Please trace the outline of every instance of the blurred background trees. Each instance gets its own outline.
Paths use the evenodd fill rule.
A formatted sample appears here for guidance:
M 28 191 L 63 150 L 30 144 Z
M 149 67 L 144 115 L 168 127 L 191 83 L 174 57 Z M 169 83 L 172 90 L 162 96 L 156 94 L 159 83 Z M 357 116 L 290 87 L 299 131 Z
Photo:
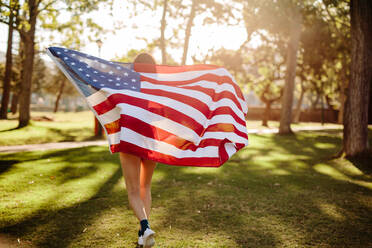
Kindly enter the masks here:
M 280 134 L 291 133 L 291 123 L 301 121 L 301 115 L 306 111 L 320 111 L 320 120 L 324 123 L 329 115 L 340 124 L 345 122 L 344 116 L 349 117 L 356 107 L 345 108 L 349 92 L 356 78 L 355 74 L 356 66 L 351 67 L 352 61 L 370 61 L 356 54 L 370 54 L 354 47 L 358 37 L 369 37 L 371 28 L 370 15 L 365 14 L 370 7 L 368 0 L 351 1 L 347 0 L 218 0 L 154 0 L 126 1 L 126 6 L 132 14 L 123 17 L 121 26 L 113 25 L 110 30 L 102 28 L 100 20 L 90 18 L 88 14 L 94 10 L 99 10 L 101 1 L 75 1 L 34 0 L 30 1 L 2 0 L 0 4 L 1 22 L 8 27 L 6 57 L 1 67 L 2 99 L 0 118 L 7 118 L 7 112 L 19 102 L 19 127 L 27 125 L 29 120 L 31 93 L 52 94 L 55 99 L 53 109 L 58 111 L 60 99 L 75 92 L 65 80 L 50 65 L 43 63 L 41 40 L 48 40 L 53 43 L 57 33 L 64 38 L 56 43 L 74 49 L 83 49 L 85 45 L 102 39 L 102 35 L 107 32 L 125 32 L 126 22 L 146 11 L 152 12 L 158 28 L 155 36 L 149 36 L 145 31 L 137 38 L 146 44 L 142 49 L 130 48 L 123 54 L 117 55 L 116 60 L 130 63 L 138 52 L 145 51 L 150 52 L 157 56 L 158 63 L 177 65 L 196 63 L 212 63 L 226 67 L 232 74 L 246 95 L 255 96 L 263 106 L 262 111 L 262 125 L 268 126 L 268 121 L 273 118 L 273 110 L 280 110 Z M 195 32 L 196 27 L 214 27 L 218 25 L 228 27 L 244 26 L 245 38 L 237 49 L 211 46 L 202 52 L 189 49 L 191 43 L 203 43 Z M 363 12 L 352 12 L 355 20 L 361 20 L 350 26 L 350 5 L 355 6 L 363 6 Z M 370 94 L 365 93 L 363 102 L 367 107 L 361 111 L 371 113 Z M 367 113 L 363 120 L 368 119 L 362 126 L 364 131 L 371 114 Z M 105 0 L 107 6 L 115 7 L 115 1 Z M 136 23 L 137 30 L 143 28 L 142 23 Z M 236 38 L 225 36 L 226 40 L 231 42 Z M 39 39 L 46 31 L 50 36 Z M 19 34 L 19 39 L 13 38 L 15 32 Z M 370 87 L 362 89 L 372 92 Z M 371 48 L 365 45 L 366 52 Z M 62 14 L 69 18 L 60 18 Z M 364 42 L 372 41 L 365 38 Z M 368 62 L 365 68 L 370 68 Z

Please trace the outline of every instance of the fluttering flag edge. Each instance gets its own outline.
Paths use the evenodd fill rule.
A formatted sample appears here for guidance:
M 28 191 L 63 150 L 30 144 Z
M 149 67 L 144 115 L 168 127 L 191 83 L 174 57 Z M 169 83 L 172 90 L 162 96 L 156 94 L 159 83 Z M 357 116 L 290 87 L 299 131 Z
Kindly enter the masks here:
M 53 55 L 49 49 L 48 47 L 46 50 L 48 56 L 55 62 L 58 67 L 64 74 L 72 84 L 78 91 L 83 97 L 84 95 L 84 94 L 79 87 L 75 84 L 74 80 L 57 58 Z M 101 119 L 99 115 L 93 107 L 88 102 L 86 97 L 84 97 L 85 100 L 87 104 L 91 111 L 92 111 L 102 127 L 104 127 L 104 123 L 102 119 Z M 108 137 L 108 134 L 106 128 L 102 128 L 105 132 L 106 137 Z M 112 145 L 110 140 L 108 139 L 107 139 L 109 148 Z M 113 153 L 110 148 L 109 150 L 112 155 Z

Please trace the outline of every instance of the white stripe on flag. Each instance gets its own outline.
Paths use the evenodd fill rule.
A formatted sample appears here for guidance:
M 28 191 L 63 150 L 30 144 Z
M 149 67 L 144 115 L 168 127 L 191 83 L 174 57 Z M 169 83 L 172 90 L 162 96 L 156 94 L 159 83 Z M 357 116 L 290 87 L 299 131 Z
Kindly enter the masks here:
M 116 107 L 111 110 L 103 114 L 99 115 L 102 121 L 103 126 L 104 125 L 115 121 L 119 119 L 120 119 L 120 115 L 121 109 L 118 107 Z
M 88 102 L 91 106 L 94 106 L 106 100 L 107 98 L 106 93 L 102 90 L 100 90 L 91 95 L 86 98 Z
M 224 147 L 227 153 L 229 158 L 237 151 L 234 144 L 232 143 L 225 143 Z
M 115 145 L 120 143 L 120 130 L 119 132 L 108 134 L 107 137 L 108 140 L 110 145 Z
M 226 138 L 235 143 L 239 143 L 247 145 L 248 143 L 247 139 L 244 138 L 232 132 L 205 132 L 201 139 L 205 139 L 210 138 L 218 139 L 222 140 Z

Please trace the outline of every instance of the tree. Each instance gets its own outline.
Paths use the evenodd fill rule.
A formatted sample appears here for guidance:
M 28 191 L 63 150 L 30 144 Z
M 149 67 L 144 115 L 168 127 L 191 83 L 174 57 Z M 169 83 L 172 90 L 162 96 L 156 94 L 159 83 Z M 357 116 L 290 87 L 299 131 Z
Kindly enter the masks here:
M 343 149 L 347 157 L 355 157 L 369 153 L 368 134 L 368 112 L 370 89 L 372 82 L 372 2 L 368 0 L 351 0 L 350 6 L 351 22 L 352 55 L 351 70 L 351 79 L 350 84 L 347 90 L 347 97 L 345 105 L 344 124 L 344 130 Z
M 22 61 L 24 48 L 23 50 L 23 45 L 20 41 L 18 44 L 18 55 L 15 60 L 14 66 L 17 70 L 17 76 L 18 76 L 16 80 L 14 80 L 15 82 L 14 86 L 12 87 L 12 91 L 11 110 L 12 114 L 16 114 L 18 110 L 19 100 L 20 93 L 21 87 L 21 75 L 22 67 L 21 65 Z
M 334 66 L 336 65 L 335 75 L 337 84 L 338 105 L 339 105 L 338 123 L 343 124 L 344 106 L 346 95 L 346 90 L 348 86 L 350 75 L 351 52 L 350 49 L 351 45 L 350 32 L 350 17 L 349 0 L 335 0 L 331 1 L 327 0 L 322 0 L 321 2 L 319 16 L 328 23 L 328 27 L 332 34 L 332 39 L 333 41 L 327 44 L 329 50 L 328 50 L 327 54 L 331 53 L 334 58 L 329 68 L 335 69 Z
M 206 22 L 213 22 L 217 23 L 223 21 L 227 22 L 233 15 L 231 11 L 232 9 L 228 2 L 228 1 L 219 2 L 212 0 L 192 0 L 191 3 L 190 10 L 189 14 L 184 16 L 185 19 L 188 18 L 186 26 L 184 35 L 183 50 L 183 54 L 181 64 L 185 66 L 188 54 L 189 43 L 191 35 L 191 31 L 193 26 L 194 19 L 198 16 L 203 13 L 210 13 L 210 17 L 203 20 Z
M 184 65 L 186 64 L 187 54 L 188 52 L 189 42 L 191 34 L 191 30 L 196 13 L 198 2 L 197 0 L 192 0 L 191 8 L 190 12 L 189 17 L 185 31 L 185 39 L 184 43 L 182 60 L 181 64 Z
M 8 11 L 2 10 L 5 5 L 4 3 L 0 3 L 0 12 L 7 12 L 3 14 L 8 16 L 8 37 L 7 46 L 6 59 L 5 74 L 3 82 L 3 88 L 1 104 L 0 113 L 0 119 L 7 119 L 8 108 L 10 96 L 11 87 L 12 69 L 12 54 L 13 36 L 14 24 L 14 20 L 18 14 L 19 8 L 19 4 L 15 1 L 9 1 L 8 10 Z
M 85 23 L 79 19 L 81 14 L 89 10 L 97 9 L 98 4 L 103 1 L 93 0 L 89 1 L 85 0 L 66 0 L 62 2 L 54 0 L 30 0 L 26 1 L 15 1 L 19 6 L 20 12 L 15 19 L 15 27 L 20 35 L 20 42 L 22 47 L 21 68 L 21 86 L 19 108 L 20 113 L 19 118 L 19 128 L 28 125 L 30 118 L 30 103 L 33 67 L 35 52 L 35 35 L 37 27 L 42 26 L 49 28 L 59 29 L 59 31 L 63 30 L 67 28 L 74 34 L 72 41 L 77 41 L 78 45 L 80 40 L 78 35 L 76 35 L 76 26 L 81 26 Z M 57 17 L 61 12 L 62 9 L 73 14 L 71 20 L 63 25 L 58 25 Z M 86 19 L 86 26 L 98 29 L 101 28 L 90 19 Z M 10 23 L 2 19 L 1 18 L 0 21 L 8 25 Z M 51 20 L 51 24 L 46 24 L 44 20 Z M 36 26 L 39 17 L 41 25 Z M 65 8 L 61 7 L 64 2 Z M 1 6 L 4 5 L 2 1 Z M 59 10 L 57 12 L 57 5 Z
M 20 128 L 28 125 L 30 118 L 30 109 L 31 85 L 33 66 L 35 51 L 35 35 L 37 19 L 40 11 L 39 7 L 41 2 L 36 0 L 30 0 L 25 2 L 23 9 L 25 11 L 22 16 L 22 22 L 19 18 L 18 22 L 23 24 L 18 27 L 18 30 L 20 34 L 21 43 L 24 45 L 24 56 L 22 59 L 21 86 L 20 100 L 19 105 L 19 123 L 18 127 Z
M 73 84 L 67 82 L 67 78 L 60 70 L 56 70 L 59 68 L 54 67 L 55 69 L 54 68 L 55 73 L 49 73 L 46 77 L 45 82 L 40 90 L 40 93 L 48 93 L 56 96 L 54 104 L 54 108 L 53 111 L 56 112 L 59 110 L 60 102 L 64 94 L 68 94 L 69 96 L 73 95 L 78 96 L 79 94 L 78 92 L 73 85 Z
M 10 92 L 12 92 L 14 96 L 15 89 L 16 91 L 17 85 L 18 83 L 19 85 L 20 79 L 20 73 L 19 69 L 15 66 L 12 66 L 12 70 L 11 77 L 12 75 L 10 82 Z M 3 81 L 5 76 L 5 69 L 6 65 L 4 64 L 0 64 L 0 80 Z M 13 100 L 13 97 L 12 98 Z
M 160 40 L 160 46 L 162 57 L 162 64 L 166 64 L 167 62 L 166 44 L 165 38 L 166 20 L 167 8 L 168 4 L 168 0 L 163 0 L 163 10 L 161 22 L 161 26 L 160 31 L 161 31 Z
M 275 41 L 275 43 L 267 43 L 257 48 L 256 49 L 252 57 L 251 64 L 255 66 L 250 69 L 254 72 L 249 74 L 248 83 L 264 105 L 265 105 L 265 109 L 262 117 L 262 126 L 268 127 L 268 122 L 271 117 L 271 111 L 272 105 L 280 101 L 283 95 L 283 84 L 285 72 L 285 58 L 276 47 L 279 41 Z
M 301 15 L 299 11 L 296 6 L 293 6 L 292 13 L 290 23 L 290 37 L 287 46 L 286 70 L 286 74 L 284 90 L 282 100 L 279 131 L 279 134 L 287 134 L 292 132 L 290 125 L 292 120 L 292 108 L 293 102 L 294 84 L 296 75 L 297 59 L 297 54 L 299 46 L 300 37 L 301 31 L 301 24 L 302 20 Z

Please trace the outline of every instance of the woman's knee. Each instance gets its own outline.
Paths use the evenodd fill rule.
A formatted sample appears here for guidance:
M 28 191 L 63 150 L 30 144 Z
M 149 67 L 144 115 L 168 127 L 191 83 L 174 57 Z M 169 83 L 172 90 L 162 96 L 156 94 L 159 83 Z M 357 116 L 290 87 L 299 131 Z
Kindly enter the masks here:
M 129 197 L 136 197 L 138 196 L 139 198 L 140 194 L 140 187 L 139 187 L 136 185 L 129 186 L 127 183 L 127 190 L 126 188 Z

